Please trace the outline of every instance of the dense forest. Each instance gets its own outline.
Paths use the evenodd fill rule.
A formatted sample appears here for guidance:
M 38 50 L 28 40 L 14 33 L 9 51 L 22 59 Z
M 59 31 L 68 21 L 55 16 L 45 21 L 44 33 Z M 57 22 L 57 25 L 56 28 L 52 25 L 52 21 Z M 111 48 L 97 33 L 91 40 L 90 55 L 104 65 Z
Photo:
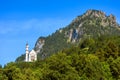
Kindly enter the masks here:
M 82 40 L 78 43 L 77 47 L 76 45 L 74 45 L 70 48 L 67 48 L 63 49 L 55 54 L 54 54 L 51 56 L 42 60 L 39 60 L 35 62 L 11 62 L 7 64 L 2 68 L 0 66 L 0 80 L 119 80 L 120 78 L 120 40 L 120 36 L 108 36 L 103 35 L 103 36 L 96 38 L 82 38 Z

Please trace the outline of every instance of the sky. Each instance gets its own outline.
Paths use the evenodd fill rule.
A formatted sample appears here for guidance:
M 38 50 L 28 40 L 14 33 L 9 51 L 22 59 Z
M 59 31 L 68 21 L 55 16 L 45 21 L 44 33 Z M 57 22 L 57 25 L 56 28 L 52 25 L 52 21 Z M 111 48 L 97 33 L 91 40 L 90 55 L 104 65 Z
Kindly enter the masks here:
M 120 0 L 0 0 L 0 64 L 4 66 L 6 64 L 10 62 L 14 62 L 17 57 L 25 53 L 25 46 L 28 41 L 28 43 L 30 47 L 30 51 L 33 47 L 34 48 L 35 43 L 40 36 L 47 36 L 51 34 L 60 28 L 67 26 L 76 16 L 81 15 L 87 11 L 85 10 L 92 9 L 101 10 L 105 12 L 108 15 L 112 14 L 116 16 L 116 19 L 119 24 L 120 22 L 120 7 L 119 9 Z

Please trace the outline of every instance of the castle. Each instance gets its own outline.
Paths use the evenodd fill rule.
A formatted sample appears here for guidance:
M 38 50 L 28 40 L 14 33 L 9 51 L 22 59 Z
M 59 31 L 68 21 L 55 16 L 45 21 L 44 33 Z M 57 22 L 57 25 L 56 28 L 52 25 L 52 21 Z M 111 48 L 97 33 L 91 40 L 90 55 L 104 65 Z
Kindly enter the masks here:
M 27 42 L 26 47 L 26 54 L 25 61 L 28 62 L 32 62 L 37 60 L 37 53 L 33 50 L 29 51 L 29 46 Z

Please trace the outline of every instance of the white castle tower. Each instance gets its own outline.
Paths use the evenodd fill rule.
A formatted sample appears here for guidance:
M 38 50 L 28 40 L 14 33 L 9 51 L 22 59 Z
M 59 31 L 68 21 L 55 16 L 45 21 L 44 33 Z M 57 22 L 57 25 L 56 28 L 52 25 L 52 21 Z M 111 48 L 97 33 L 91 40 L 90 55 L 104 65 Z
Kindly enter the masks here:
M 28 57 L 29 53 L 29 46 L 27 42 L 26 47 L 26 56 L 25 61 L 28 62 L 28 58 L 30 57 Z
M 37 53 L 33 50 L 32 49 L 29 53 L 29 46 L 27 42 L 26 47 L 26 54 L 25 61 L 28 62 L 32 62 L 37 60 Z

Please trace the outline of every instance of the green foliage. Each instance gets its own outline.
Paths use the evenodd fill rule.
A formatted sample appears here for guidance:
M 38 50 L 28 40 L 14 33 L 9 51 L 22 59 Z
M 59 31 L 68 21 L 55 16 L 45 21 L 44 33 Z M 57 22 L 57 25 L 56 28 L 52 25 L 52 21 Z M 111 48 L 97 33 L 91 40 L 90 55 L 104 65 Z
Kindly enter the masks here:
M 111 77 L 110 69 L 109 68 L 108 64 L 104 64 L 99 61 L 98 57 L 92 54 L 84 55 L 86 54 L 82 54 L 80 55 L 76 55 L 72 56 L 73 61 L 72 64 L 73 62 L 72 66 L 74 66 L 78 72 L 78 73 L 81 78 L 82 79 L 87 78 L 85 79 L 91 80 L 95 80 L 106 79 L 110 79 Z
M 22 60 L 22 63 L 25 59 L 25 54 L 23 54 L 17 58 L 16 61 L 17 62 L 21 62 Z
M 112 63 L 111 61 L 110 66 L 111 72 L 114 78 L 119 79 L 120 79 L 120 57 L 114 60 L 112 60 Z
M 38 54 L 38 58 L 39 60 L 35 62 L 31 62 L 25 63 L 27 62 L 21 62 L 25 59 L 25 55 L 21 55 L 23 56 L 17 58 L 15 63 L 12 62 L 7 64 L 4 68 L 0 69 L 0 80 L 119 80 L 120 78 L 120 32 L 119 27 L 116 23 L 114 24 L 110 22 L 114 20 L 112 19 L 111 19 L 99 11 L 93 10 L 92 12 L 88 13 L 89 15 L 86 14 L 86 13 L 82 16 L 78 16 L 71 24 L 66 27 L 62 29 L 62 32 L 57 31 L 51 35 L 45 38 L 45 44 L 42 49 L 42 51 Z M 81 32 L 77 34 L 79 34 L 76 42 L 74 43 L 70 42 L 68 43 L 67 41 L 68 37 L 66 37 L 66 32 L 68 32 L 72 29 L 77 29 L 79 28 Z M 93 14 L 101 14 L 96 17 L 97 16 Z M 81 28 L 79 26 L 82 24 Z M 44 57 L 42 56 L 44 53 Z
M 120 79 L 120 42 L 119 44 L 120 37 L 118 36 L 111 36 L 105 37 L 107 36 L 101 36 L 103 37 L 95 38 L 86 38 L 82 39 L 80 43 L 78 43 L 78 46 L 72 46 L 71 48 L 67 48 L 62 50 L 43 60 L 38 61 L 34 62 L 11 62 L 4 66 L 4 68 L 0 68 L 0 80 L 41 80 L 116 80 Z M 84 48 L 83 46 L 84 44 Z
M 0 69 L 0 80 L 8 80 L 8 78 L 4 73 L 3 69 Z
M 45 39 L 45 45 L 43 46 L 43 50 L 40 54 L 42 53 L 46 55 L 46 56 L 50 56 L 51 54 L 56 53 L 61 50 L 70 46 L 71 45 L 66 42 L 67 40 L 64 35 L 64 33 L 59 33 L 61 32 L 57 31 L 55 33 L 49 36 Z M 57 47 L 56 48 L 56 46 L 57 46 Z
M 77 72 L 74 67 L 71 66 L 71 62 L 69 56 L 68 56 L 64 53 L 59 53 L 56 55 L 54 55 L 47 59 L 46 62 L 47 64 L 48 62 L 47 67 L 44 68 L 48 68 L 45 70 L 49 70 L 47 72 L 49 71 L 50 72 L 46 74 L 48 75 L 44 74 L 44 78 L 47 79 L 54 80 L 52 79 L 57 80 L 66 80 L 73 79 L 71 80 L 79 79 L 80 78 L 78 74 L 77 73 Z
M 85 38 L 81 41 L 79 45 L 74 47 L 74 46 L 70 48 L 64 49 L 56 54 L 54 54 L 51 56 L 43 60 L 34 62 L 27 62 L 29 63 L 23 62 L 18 62 L 14 63 L 14 62 L 9 63 L 2 69 L 0 69 L 0 79 L 16 80 L 107 80 L 120 79 L 120 65 L 119 48 L 120 44 L 118 40 L 120 40 L 120 37 L 115 37 L 115 36 L 113 37 L 103 37 L 104 39 L 99 38 L 97 39 L 92 38 L 86 39 Z M 84 48 L 83 46 L 84 44 Z

